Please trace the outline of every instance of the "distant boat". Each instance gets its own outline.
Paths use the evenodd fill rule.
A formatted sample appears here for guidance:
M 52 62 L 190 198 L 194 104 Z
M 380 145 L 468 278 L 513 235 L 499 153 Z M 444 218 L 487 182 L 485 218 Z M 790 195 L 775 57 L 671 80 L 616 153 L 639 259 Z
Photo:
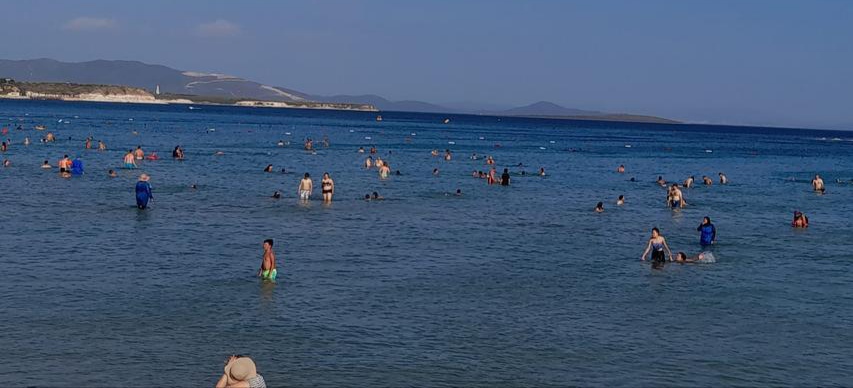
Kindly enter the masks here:
M 376 121 L 379 122 L 383 121 L 383 119 L 381 115 L 377 115 L 376 117 Z
M 34 127 L 36 128 L 34 129 L 39 130 L 44 130 L 47 128 L 43 125 L 38 125 Z

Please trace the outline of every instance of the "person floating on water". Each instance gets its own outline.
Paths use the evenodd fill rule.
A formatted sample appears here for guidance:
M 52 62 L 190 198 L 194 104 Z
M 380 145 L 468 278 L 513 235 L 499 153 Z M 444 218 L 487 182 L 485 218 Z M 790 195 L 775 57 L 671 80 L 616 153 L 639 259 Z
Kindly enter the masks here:
M 799 211 L 795 211 L 793 219 L 791 223 L 792 227 L 797 228 L 808 228 L 809 224 L 809 218 Z
M 330 178 L 330 174 L 327 172 L 325 172 L 321 181 L 321 188 L 324 202 L 331 203 L 335 188 L 334 181 Z
M 302 201 L 307 202 L 310 198 L 311 194 L 313 190 L 313 182 L 310 177 L 310 174 L 306 172 L 303 178 L 300 182 L 298 189 L 298 196 Z
M 825 187 L 823 179 L 819 175 L 815 175 L 814 179 L 811 182 L 814 191 L 818 193 L 823 194 L 825 193 Z
M 124 163 L 124 167 L 128 169 L 133 169 L 137 167 L 135 160 L 135 157 L 132 150 L 129 150 L 127 154 L 126 153 L 123 159 Z
M 603 202 L 598 202 L 594 210 L 597 213 L 603 213 L 604 211 L 604 209 Z
M 682 264 L 693 263 L 712 263 L 716 262 L 714 255 L 710 252 L 701 252 L 694 256 L 689 256 L 683 252 L 677 252 L 675 261 Z
M 153 197 L 151 186 L 149 182 L 150 178 L 147 174 L 143 173 L 140 176 L 135 188 L 136 194 L 136 201 L 138 209 L 145 210 L 148 206 L 149 202 Z
M 716 243 L 716 233 L 715 226 L 711 222 L 710 217 L 704 217 L 702 223 L 696 228 L 700 233 L 700 245 L 704 247 L 709 246 Z
M 724 185 L 728 183 L 728 179 L 726 175 L 724 173 L 720 172 L 718 173 L 719 179 L 719 183 L 722 185 Z
M 273 170 L 273 166 L 272 164 L 268 164 L 264 169 L 264 172 L 271 173 Z
M 501 176 L 501 179 L 500 184 L 503 186 L 509 186 L 510 184 L 510 175 L 507 168 L 505 168 Z
M 277 276 L 277 271 L 275 254 L 273 248 L 274 241 L 271 239 L 266 239 L 263 243 L 263 247 L 264 251 L 261 265 L 256 276 L 260 277 L 265 280 L 275 280 Z
M 659 229 L 656 227 L 652 229 L 651 236 L 648 242 L 646 249 L 641 257 L 641 261 L 645 261 L 647 255 L 651 252 L 651 259 L 654 265 L 662 265 L 666 260 L 665 250 L 668 255 L 671 262 L 672 260 L 672 253 L 666 242 L 666 240 L 660 233 Z

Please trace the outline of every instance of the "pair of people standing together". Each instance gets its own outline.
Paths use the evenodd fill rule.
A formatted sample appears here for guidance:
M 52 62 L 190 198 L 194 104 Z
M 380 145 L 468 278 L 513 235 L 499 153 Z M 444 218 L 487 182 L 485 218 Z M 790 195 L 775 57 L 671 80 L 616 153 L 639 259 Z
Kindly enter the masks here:
M 298 189 L 298 196 L 303 201 L 308 201 L 313 191 L 313 183 L 309 173 L 305 173 L 304 176 L 300 182 Z M 321 183 L 321 190 L 324 202 L 331 202 L 334 193 L 335 187 L 334 181 L 330 177 L 329 173 L 324 173 Z

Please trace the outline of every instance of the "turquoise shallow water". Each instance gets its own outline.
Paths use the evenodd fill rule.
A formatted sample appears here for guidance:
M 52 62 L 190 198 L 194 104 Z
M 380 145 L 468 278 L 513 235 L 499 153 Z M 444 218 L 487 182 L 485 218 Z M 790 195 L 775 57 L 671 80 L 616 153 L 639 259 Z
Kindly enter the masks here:
M 853 183 L 835 184 L 835 179 L 853 180 L 853 133 L 704 126 L 618 124 L 457 116 L 446 126 L 439 115 L 384 112 L 382 123 L 367 113 L 225 108 L 2 101 L 0 115 L 14 145 L 4 155 L 13 165 L 0 170 L 0 347 L 7 354 L 0 366 L 0 381 L 13 386 L 212 386 L 227 354 L 251 354 L 270 386 L 453 386 L 638 385 L 646 386 L 793 385 L 849 385 L 853 374 L 853 290 Z M 674 250 L 699 253 L 696 225 L 708 214 L 719 229 L 715 265 L 668 265 L 658 271 L 639 261 L 650 227 L 659 226 Z M 119 166 L 123 152 L 137 145 L 160 153 L 161 161 L 143 162 L 141 170 L 151 175 L 155 201 L 148 212 L 134 209 L 133 188 L 138 171 L 119 170 L 119 178 L 109 179 L 105 170 Z M 685 190 L 688 208 L 676 213 L 664 207 L 665 192 L 653 183 L 658 175 L 681 181 L 689 174 L 714 176 L 724 170 L 732 183 Z M 338 185 L 334 204 L 298 204 L 295 192 L 301 172 L 317 177 L 329 171 Z M 488 186 L 470 173 L 487 167 L 468 155 L 494 155 L 499 167 L 533 172 L 544 165 L 548 177 L 514 176 L 512 187 Z M 278 283 L 262 285 L 254 278 L 264 238 L 275 238 L 280 269 Z M 385 181 L 360 167 L 365 155 L 355 151 L 374 144 L 400 175 Z M 38 167 L 43 159 L 55 162 L 64 154 L 82 156 L 87 174 L 69 180 Z M 300 150 L 303 137 L 329 137 L 332 145 L 312 155 Z M 792 211 L 803 210 L 813 223 L 807 231 L 789 228 Z M 817 172 L 826 178 L 828 194 L 812 194 L 808 181 Z M 83 139 L 90 135 L 107 143 L 107 152 L 83 151 Z M 55 144 L 41 144 L 35 124 L 44 124 L 60 138 Z M 188 160 L 178 163 L 167 156 L 177 143 L 185 148 Z M 451 162 L 429 156 L 433 148 L 455 151 Z M 374 190 L 387 200 L 368 203 L 359 199 Z M 296 174 L 262 173 L 268 163 Z M 591 212 L 597 201 L 605 202 L 605 214 Z M 628 198 L 625 207 L 614 206 L 620 193 Z M 37 142 L 27 147 L 21 144 L 25 135 Z M 619 163 L 628 166 L 625 174 L 614 173 Z M 463 197 L 444 195 L 461 188 Z M 286 198 L 268 198 L 277 189 Z M 276 148 L 279 138 L 293 144 Z

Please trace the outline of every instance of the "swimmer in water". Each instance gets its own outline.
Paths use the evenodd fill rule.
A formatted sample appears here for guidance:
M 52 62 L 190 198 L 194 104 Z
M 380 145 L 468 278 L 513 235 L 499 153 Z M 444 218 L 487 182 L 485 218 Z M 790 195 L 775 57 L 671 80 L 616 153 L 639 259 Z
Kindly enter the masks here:
M 686 253 L 682 252 L 678 252 L 675 261 L 682 264 L 689 263 L 697 263 L 704 262 L 706 258 L 706 253 L 700 253 L 694 256 L 688 257 Z
M 135 157 L 132 150 L 129 150 L 127 154 L 125 154 L 124 159 L 124 167 L 130 169 L 136 168 L 137 166 L 135 161 Z
M 376 154 L 377 152 L 377 150 L 375 146 L 372 146 L 369 151 L 370 154 Z
M 447 161 L 451 161 L 452 157 L 452 155 L 449 149 L 446 149 L 445 152 L 444 160 Z
M 9 167 L 11 166 L 11 162 L 7 159 L 4 159 L 3 164 L 4 167 Z
M 669 190 L 667 201 L 671 208 L 675 209 L 678 208 L 682 208 L 686 205 L 686 201 L 684 201 L 682 193 L 677 184 L 673 184 Z
M 277 276 L 276 258 L 273 249 L 274 240 L 270 239 L 266 239 L 263 243 L 263 247 L 264 251 L 261 265 L 256 276 L 261 277 L 262 280 L 267 280 L 274 281 Z
M 604 211 L 603 202 L 598 202 L 594 210 L 597 213 L 603 213 Z
M 285 144 L 283 140 L 279 140 L 277 143 L 277 146 L 280 147 L 284 147 Z
M 487 178 L 487 184 L 492 185 L 496 183 L 497 181 L 496 175 L 496 171 L 495 167 L 492 167 L 489 172 Z
M 373 166 L 373 160 L 372 156 L 368 156 L 365 160 L 364 164 L 364 168 L 367 169 L 371 169 Z
M 666 260 L 665 250 L 668 255 L 671 262 L 672 260 L 672 253 L 666 242 L 665 238 L 660 233 L 659 229 L 655 227 L 652 230 L 651 236 L 648 242 L 646 249 L 641 257 L 641 261 L 645 261 L 647 255 L 651 252 L 651 259 L 654 264 L 663 264 Z
M 500 182 L 501 186 L 509 186 L 510 184 L 510 175 L 507 168 L 505 168 L 501 176 L 501 178 Z
M 49 163 L 49 161 L 48 160 L 44 160 L 43 164 L 41 166 L 42 169 L 51 169 L 52 167 Z
M 264 172 L 271 173 L 273 169 L 273 165 L 271 164 L 267 164 L 269 165 L 265 167 Z
M 659 176 L 656 182 L 657 182 L 657 184 L 663 187 L 665 187 L 667 183 L 663 178 L 662 176 Z
M 177 160 L 183 160 L 184 158 L 184 152 L 182 148 L 178 145 L 174 149 L 172 153 L 172 157 Z
M 728 179 L 726 175 L 724 173 L 720 172 L 718 173 L 719 179 L 719 181 L 721 185 L 724 185 L 728 183 Z
M 143 173 L 140 176 L 135 188 L 136 194 L 136 201 L 138 209 L 143 210 L 147 208 L 150 200 L 154 198 L 153 197 L 151 186 L 149 182 L 150 179 L 148 175 Z
M 382 200 L 385 198 L 378 194 L 378 192 L 373 191 L 371 199 L 374 200 Z
M 275 191 L 271 197 L 275 199 L 280 199 L 281 197 L 282 196 L 280 191 Z
M 141 148 L 141 146 L 138 146 L 136 150 L 134 151 L 134 155 L 137 160 L 143 160 L 144 158 L 144 152 Z
M 371 197 L 370 194 L 366 194 L 364 198 L 365 201 L 370 201 Z
M 69 159 L 68 155 L 64 155 L 64 157 L 63 158 L 59 160 L 58 164 L 60 171 L 60 173 L 70 173 L 71 164 L 71 160 Z
M 84 144 L 84 148 L 87 149 L 91 149 L 92 147 L 92 141 L 91 137 L 87 137 Z
M 823 194 L 825 193 L 825 187 L 824 182 L 820 176 L 816 174 L 814 178 L 811 182 L 814 191 L 818 193 Z
M 714 183 L 713 182 L 709 177 L 705 176 L 703 176 L 703 183 L 708 186 L 710 186 Z
M 617 169 L 617 173 L 624 173 L 625 171 L 625 167 L 624 165 L 620 165 Z
M 620 206 L 624 205 L 625 199 L 624 200 L 624 195 L 620 195 L 617 200 L 616 204 L 618 205 L 616 206 Z
M 363 147 L 359 147 L 357 152 L 360 153 L 365 153 L 365 151 Z
M 544 167 L 540 167 L 539 172 L 539 176 L 543 176 L 542 177 L 546 176 L 545 170 Z
M 431 156 L 436 157 L 439 155 L 439 151 L 437 149 L 433 149 L 431 152 Z
M 109 171 L 108 169 L 108 177 L 113 178 L 117 177 L 118 176 L 115 170 L 110 169 Z
M 697 231 L 700 232 L 700 245 L 704 247 L 709 246 L 716 243 L 716 233 L 715 226 L 711 222 L 710 218 L 706 216 L 703 219 L 702 223 L 697 227 Z
M 472 153 L 471 157 L 469 158 L 472 160 L 478 160 L 478 157 L 476 153 Z
M 98 149 L 99 151 L 103 151 L 106 150 L 106 146 L 104 142 L 99 140 L 98 143 Z
M 691 175 L 691 176 L 687 178 L 684 182 L 684 187 L 686 188 L 690 188 L 693 186 L 694 182 L 694 176 Z
M 330 175 L 327 171 L 323 176 L 321 183 L 321 188 L 324 202 L 331 203 L 335 188 L 334 181 L 330 177 Z
M 401 176 L 402 174 L 400 170 L 396 170 L 395 175 L 397 176 Z
M 457 189 L 455 193 L 456 196 L 461 196 L 463 195 L 461 189 Z
M 793 219 L 791 223 L 792 227 L 797 228 L 808 228 L 809 225 L 809 221 L 807 216 L 806 216 L 802 213 L 798 211 L 796 211 L 795 210 Z
M 439 174 L 439 170 L 438 168 L 434 168 L 432 172 L 433 177 L 434 176 L 438 176 Z
M 300 182 L 298 189 L 298 196 L 303 202 L 307 202 L 310 198 L 311 194 L 313 190 L 313 182 L 310 178 L 309 173 L 305 173 L 303 178 Z

